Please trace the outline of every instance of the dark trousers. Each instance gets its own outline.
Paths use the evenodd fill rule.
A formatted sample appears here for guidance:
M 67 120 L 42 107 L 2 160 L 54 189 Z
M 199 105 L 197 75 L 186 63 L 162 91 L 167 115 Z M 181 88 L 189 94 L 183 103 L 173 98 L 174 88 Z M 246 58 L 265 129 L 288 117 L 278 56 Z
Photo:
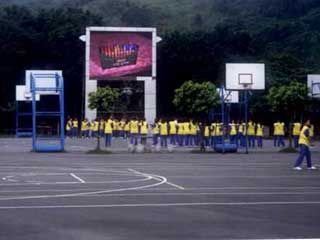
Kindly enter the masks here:
M 167 147 L 167 136 L 165 135 L 161 135 L 160 138 L 162 148 L 163 147 Z
M 255 146 L 255 136 L 251 135 L 249 135 L 248 138 L 248 146 L 254 148 Z
M 278 141 L 277 146 L 280 147 L 280 146 L 285 147 L 284 138 L 284 136 L 283 135 L 279 135 L 278 137 Z
M 300 166 L 303 161 L 304 157 L 306 157 L 307 165 L 309 169 L 312 165 L 311 160 L 311 154 L 308 146 L 303 144 L 300 144 L 300 152 L 295 164 L 295 168 L 296 167 Z
M 261 148 L 263 147 L 263 141 L 262 136 L 257 136 L 257 146 Z
M 105 145 L 106 147 L 111 146 L 111 144 L 112 134 L 110 133 L 106 133 L 105 136 Z

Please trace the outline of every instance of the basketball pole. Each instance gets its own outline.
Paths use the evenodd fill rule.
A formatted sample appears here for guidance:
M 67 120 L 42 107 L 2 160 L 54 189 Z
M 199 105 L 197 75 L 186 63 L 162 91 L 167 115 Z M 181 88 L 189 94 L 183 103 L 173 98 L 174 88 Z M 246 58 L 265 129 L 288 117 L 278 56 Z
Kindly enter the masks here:
M 247 130 L 248 126 L 248 91 L 246 88 L 245 93 L 245 128 L 246 136 L 245 134 L 246 142 L 246 154 L 248 154 L 248 128 Z
M 222 152 L 225 153 L 225 148 L 224 133 L 225 116 L 224 109 L 224 87 L 223 84 L 220 88 L 220 92 L 221 104 L 221 108 L 222 120 L 221 118 L 222 122 L 222 144 L 223 148 Z

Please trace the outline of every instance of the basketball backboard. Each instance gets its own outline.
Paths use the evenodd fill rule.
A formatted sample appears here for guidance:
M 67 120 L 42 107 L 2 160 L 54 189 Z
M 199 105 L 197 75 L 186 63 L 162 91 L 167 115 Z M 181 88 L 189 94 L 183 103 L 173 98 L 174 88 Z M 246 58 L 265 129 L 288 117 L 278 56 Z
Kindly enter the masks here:
M 32 97 L 31 93 L 27 93 L 26 90 L 26 86 L 24 85 L 17 85 L 16 88 L 16 101 L 32 101 Z M 40 95 L 38 94 L 36 94 L 36 101 L 40 101 Z
M 225 90 L 224 88 L 223 92 L 224 98 L 224 102 L 227 103 L 239 103 L 239 92 L 237 91 L 233 91 Z M 219 93 L 220 95 L 220 88 L 217 88 L 217 90 Z
M 56 78 L 56 74 L 61 77 L 62 77 L 62 71 L 60 70 L 26 70 L 26 92 L 29 93 L 31 92 L 31 75 L 35 76 L 36 86 L 38 88 L 57 88 L 58 86 L 58 82 Z M 37 91 L 38 94 L 43 95 L 53 95 L 58 94 L 58 92 L 50 91 L 45 91 L 41 90 L 43 91 Z
M 314 98 L 320 98 L 320 75 L 314 74 L 310 74 L 312 75 L 308 75 L 307 85 L 308 87 L 308 96 Z
M 226 66 L 226 89 L 229 90 L 264 90 L 265 88 L 265 64 L 257 64 L 227 63 Z

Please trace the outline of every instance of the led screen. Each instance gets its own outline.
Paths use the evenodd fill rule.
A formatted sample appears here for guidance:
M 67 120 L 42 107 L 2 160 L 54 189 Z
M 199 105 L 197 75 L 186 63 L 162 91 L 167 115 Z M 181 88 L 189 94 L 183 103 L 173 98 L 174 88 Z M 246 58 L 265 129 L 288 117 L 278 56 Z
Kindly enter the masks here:
M 105 80 L 130 77 L 134 78 L 138 76 L 152 76 L 152 32 L 112 32 L 90 31 L 90 58 L 89 69 L 90 79 Z

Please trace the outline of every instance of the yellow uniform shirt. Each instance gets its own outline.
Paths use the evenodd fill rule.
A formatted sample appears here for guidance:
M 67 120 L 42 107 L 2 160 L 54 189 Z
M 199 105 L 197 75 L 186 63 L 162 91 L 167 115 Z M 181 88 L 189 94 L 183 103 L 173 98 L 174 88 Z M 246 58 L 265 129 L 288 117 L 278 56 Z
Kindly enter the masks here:
M 311 145 L 310 142 L 310 137 L 307 137 L 305 134 L 305 130 L 309 130 L 310 131 L 309 127 L 308 126 L 304 126 L 300 132 L 299 139 L 299 144 L 301 144 L 309 146 Z
M 177 121 L 170 121 L 169 124 L 169 134 L 173 134 L 171 135 L 176 134 L 177 134 L 177 125 L 178 125 Z
M 273 135 L 279 135 L 279 123 L 277 122 L 275 123 L 274 124 L 274 130 Z
M 216 136 L 222 136 L 223 135 L 223 131 L 222 127 L 223 129 L 223 124 L 221 123 L 217 123 L 216 126 L 216 131 L 215 132 Z
M 111 134 L 113 130 L 113 121 L 110 119 L 106 121 L 105 124 L 104 132 L 107 134 Z
M 99 127 L 99 122 L 98 121 L 94 121 L 92 125 L 91 130 L 97 132 Z
M 260 136 L 259 137 L 263 136 L 263 125 L 259 124 L 257 124 L 256 136 Z
M 192 123 L 190 123 L 190 134 L 192 135 L 196 135 L 197 133 L 197 125 Z
M 148 132 L 147 122 L 146 121 L 142 121 L 140 125 L 140 134 L 147 134 Z
M 153 125 L 152 132 L 154 135 L 160 134 L 159 133 L 159 125 L 160 124 L 156 123 Z
M 133 134 L 138 134 L 139 132 L 138 125 L 139 125 L 138 121 L 134 120 L 133 119 L 130 123 L 130 133 Z
M 249 122 L 248 125 L 248 135 L 253 136 L 255 135 L 255 124 L 253 122 Z
M 190 133 L 190 124 L 187 122 L 185 122 L 184 125 L 184 131 L 185 135 L 189 135 Z
M 293 123 L 293 127 L 292 134 L 294 136 L 299 136 L 300 134 L 301 128 L 301 124 L 297 122 L 295 123 Z
M 182 123 L 178 123 L 178 135 L 184 135 L 184 124 Z
M 230 135 L 233 136 L 237 135 L 236 126 L 236 124 L 235 123 L 231 123 L 230 125 L 229 123 L 230 129 Z
M 72 123 L 72 127 L 74 128 L 78 128 L 78 121 L 77 120 L 73 120 Z
M 216 123 L 212 123 L 211 126 L 211 136 L 216 136 L 216 132 L 217 124 Z
M 209 126 L 205 126 L 204 135 L 205 137 L 209 137 L 210 135 L 210 131 Z
M 70 131 L 72 126 L 72 122 L 73 121 L 69 120 L 66 125 L 66 130 L 69 131 Z
M 284 136 L 285 134 L 285 125 L 282 121 L 282 123 L 279 123 L 278 128 L 279 126 L 279 135 Z
M 162 123 L 160 123 L 160 135 L 164 136 L 167 135 L 168 135 L 168 126 L 166 122 Z

